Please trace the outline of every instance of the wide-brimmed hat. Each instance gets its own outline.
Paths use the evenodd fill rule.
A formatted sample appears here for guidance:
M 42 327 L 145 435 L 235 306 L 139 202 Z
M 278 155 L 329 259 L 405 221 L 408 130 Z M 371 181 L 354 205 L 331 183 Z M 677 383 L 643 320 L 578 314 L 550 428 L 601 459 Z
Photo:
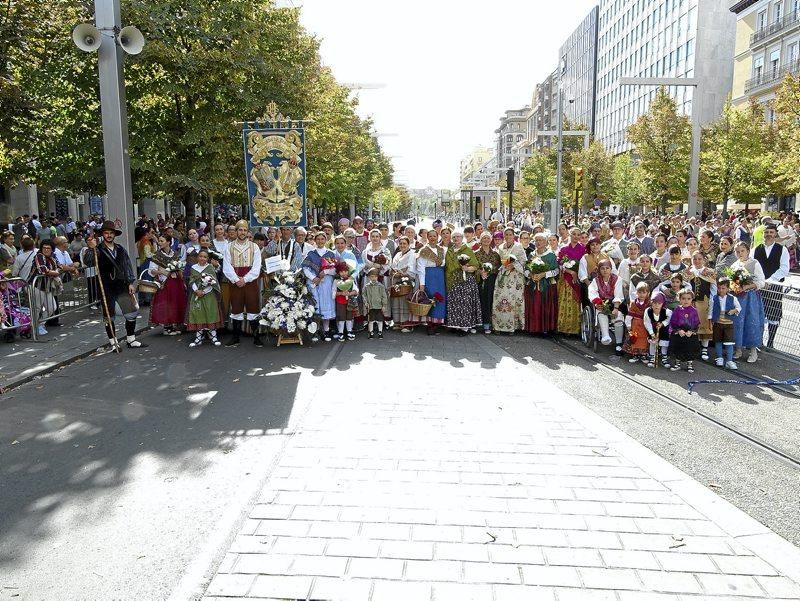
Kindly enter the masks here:
M 121 230 L 117 229 L 115 223 L 110 220 L 105 220 L 100 227 L 96 228 L 96 231 L 101 233 L 105 231 L 113 231 L 116 236 L 120 236 L 124 233 Z

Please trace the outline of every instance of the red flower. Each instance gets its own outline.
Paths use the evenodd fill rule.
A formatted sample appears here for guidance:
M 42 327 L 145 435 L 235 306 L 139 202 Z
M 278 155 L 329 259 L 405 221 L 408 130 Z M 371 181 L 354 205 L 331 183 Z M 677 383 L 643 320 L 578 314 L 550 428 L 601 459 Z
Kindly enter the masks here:
M 436 302 L 441 302 L 445 300 L 443 296 L 439 293 L 438 292 L 434 294 L 434 297 L 433 297 Z
M 603 301 L 601 298 L 597 297 L 592 300 L 592 303 L 597 306 L 599 306 L 601 305 Z

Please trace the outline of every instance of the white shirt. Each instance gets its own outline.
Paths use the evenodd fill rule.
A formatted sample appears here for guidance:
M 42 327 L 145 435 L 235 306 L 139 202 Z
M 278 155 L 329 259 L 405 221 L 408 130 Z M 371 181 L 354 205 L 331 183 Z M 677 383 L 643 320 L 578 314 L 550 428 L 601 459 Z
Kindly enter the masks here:
M 72 265 L 73 261 L 68 251 L 63 251 L 57 248 L 54 251 L 53 255 L 59 265 Z
M 790 270 L 790 260 L 789 253 L 785 246 L 779 245 L 781 251 L 780 266 L 766 282 L 777 284 L 783 279 L 789 276 Z M 775 243 L 768 246 L 764 243 L 763 247 L 765 252 L 769 256 Z M 754 247 L 750 253 L 750 258 L 755 258 L 755 251 L 757 247 Z M 763 277 L 763 268 L 762 270 L 762 279 Z

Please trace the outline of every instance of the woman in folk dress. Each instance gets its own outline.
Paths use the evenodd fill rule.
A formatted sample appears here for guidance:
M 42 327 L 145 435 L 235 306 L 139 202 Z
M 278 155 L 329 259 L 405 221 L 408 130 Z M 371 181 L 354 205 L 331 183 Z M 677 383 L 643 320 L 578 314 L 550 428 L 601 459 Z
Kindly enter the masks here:
M 167 234 L 163 234 L 158 237 L 159 249 L 152 258 L 148 272 L 152 278 L 161 284 L 160 290 L 154 294 L 149 319 L 150 325 L 162 325 L 164 335 L 170 336 L 179 334 L 176 325 L 184 323 L 187 306 L 187 295 L 183 271 L 176 271 L 166 267 L 171 263 L 177 263 L 180 259 L 180 253 L 172 249 L 173 238 Z
M 209 250 L 201 248 L 196 254 L 196 263 L 192 266 L 189 277 L 190 298 L 187 325 L 187 330 L 196 332 L 195 339 L 188 345 L 193 348 L 202 344 L 205 334 L 214 346 L 220 346 L 221 342 L 217 338 L 217 329 L 224 324 L 221 313 L 221 293 L 214 266 L 209 261 Z
M 505 229 L 503 233 L 504 241 L 496 247 L 501 260 L 501 265 L 496 282 L 493 303 L 492 325 L 495 331 L 513 334 L 514 331 L 524 329 L 525 321 L 523 292 L 525 283 L 524 272 L 526 254 L 521 245 L 514 240 L 514 229 L 509 227 Z
M 579 334 L 580 330 L 581 300 L 581 287 L 578 272 L 578 265 L 586 251 L 585 246 L 579 242 L 580 230 L 576 227 L 569 229 L 569 242 L 560 248 L 558 256 L 562 276 L 558 282 L 558 312 L 557 331 L 564 334 Z M 566 261 L 575 261 L 575 267 L 569 270 L 565 265 Z M 558 230 L 566 232 L 566 226 L 562 223 Z
M 482 321 L 484 333 L 491 333 L 493 300 L 496 281 L 501 264 L 500 256 L 493 246 L 492 234 L 485 230 L 480 237 L 480 246 L 475 253 L 476 258 L 481 266 L 480 275 L 478 282 Z M 491 268 L 485 269 L 488 264 Z
M 398 250 L 391 262 L 392 283 L 397 284 L 402 277 L 408 278 L 411 286 L 415 287 L 416 273 L 416 255 L 411 246 L 411 242 L 407 236 L 401 236 L 395 241 L 398 246 Z M 404 333 L 408 333 L 416 324 L 413 320 L 407 304 L 408 295 L 402 296 L 390 296 L 390 303 L 392 318 L 396 329 L 400 329 Z
M 418 277 L 418 287 L 429 299 L 434 299 L 435 295 L 439 294 L 443 300 L 438 301 L 426 316 L 412 316 L 413 321 L 427 324 L 428 328 L 427 333 L 431 335 L 435 334 L 437 325 L 444 323 L 447 309 L 446 289 L 444 268 L 445 258 L 445 249 L 438 245 L 438 233 L 432 229 L 427 232 L 427 244 L 418 252 L 416 270 Z
M 336 255 L 327 246 L 327 235 L 323 232 L 318 232 L 315 236 L 314 241 L 317 247 L 309 252 L 303 262 L 303 270 L 306 277 L 308 287 L 312 294 L 315 301 L 316 311 L 322 322 L 322 335 L 325 342 L 329 342 L 333 339 L 330 329 L 330 323 L 335 317 L 335 307 L 333 299 L 333 279 L 335 271 Z M 315 334 L 311 341 L 318 341 L 319 337 Z
M 446 320 L 447 327 L 456 329 L 460 336 L 465 336 L 468 332 L 475 333 L 477 328 L 481 323 L 481 315 L 479 293 L 476 277 L 476 272 L 480 267 L 473 251 L 464 241 L 464 234 L 457 230 L 452 234 L 451 245 L 447 250 L 445 263 L 446 281 L 448 296 L 448 308 Z M 466 263 L 462 263 L 461 257 L 466 257 Z

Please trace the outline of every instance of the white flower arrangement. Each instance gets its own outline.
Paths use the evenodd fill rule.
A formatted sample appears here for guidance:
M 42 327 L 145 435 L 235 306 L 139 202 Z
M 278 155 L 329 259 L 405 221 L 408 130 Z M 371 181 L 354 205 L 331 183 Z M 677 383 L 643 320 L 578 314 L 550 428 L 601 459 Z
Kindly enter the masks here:
M 294 334 L 306 331 L 313 335 L 317 330 L 317 323 L 313 320 L 315 312 L 315 306 L 314 301 L 305 283 L 305 278 L 302 271 L 294 272 L 285 271 L 274 275 L 276 283 L 260 314 L 260 324 L 277 334 Z

